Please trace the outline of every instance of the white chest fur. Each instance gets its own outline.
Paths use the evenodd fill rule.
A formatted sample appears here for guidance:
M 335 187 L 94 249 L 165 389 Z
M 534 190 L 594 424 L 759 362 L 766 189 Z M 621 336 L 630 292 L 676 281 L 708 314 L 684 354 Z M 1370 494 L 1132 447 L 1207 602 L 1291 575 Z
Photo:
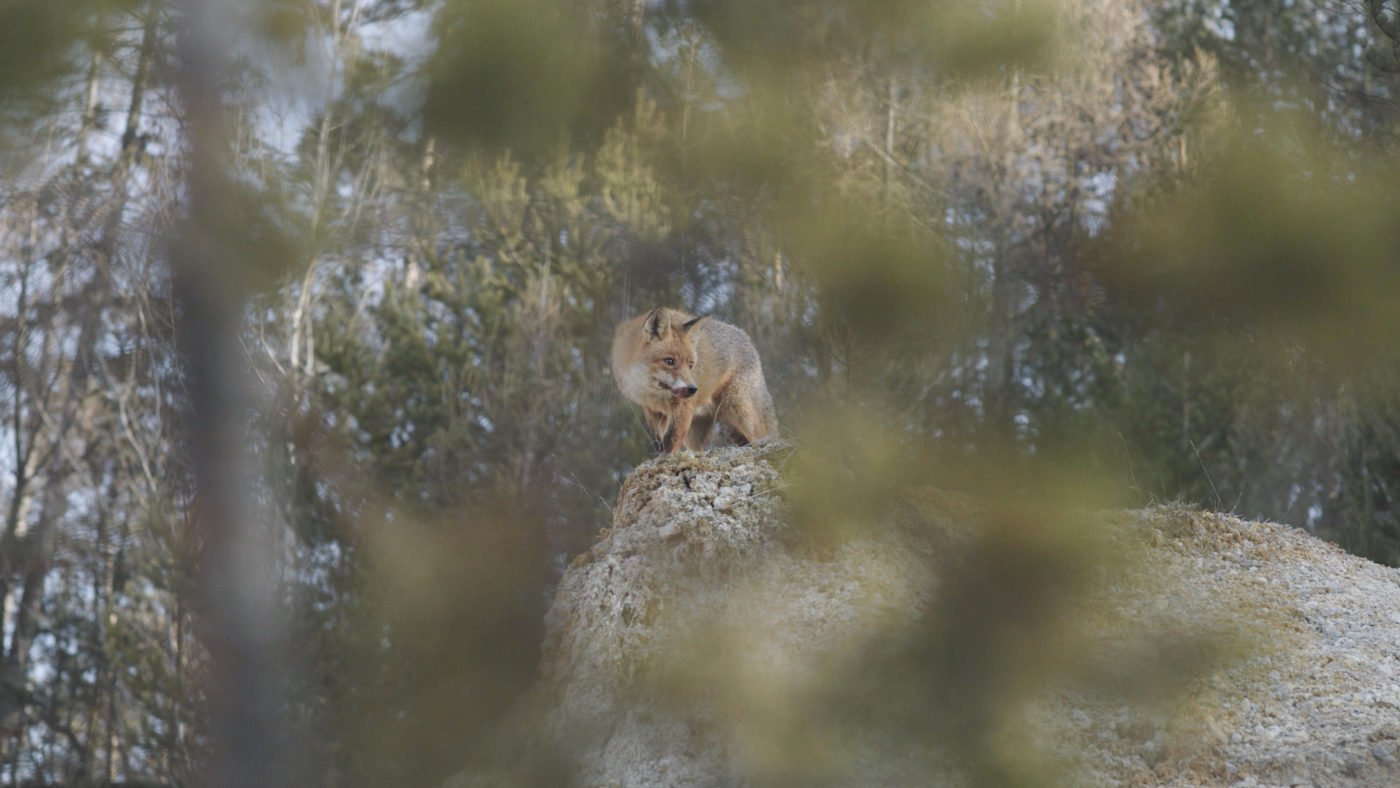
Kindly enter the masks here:
M 618 382 L 619 388 L 626 398 L 638 404 L 658 405 L 671 398 L 669 392 L 661 388 L 659 382 L 654 380 L 645 365 L 640 363 L 634 363 L 618 371 Z

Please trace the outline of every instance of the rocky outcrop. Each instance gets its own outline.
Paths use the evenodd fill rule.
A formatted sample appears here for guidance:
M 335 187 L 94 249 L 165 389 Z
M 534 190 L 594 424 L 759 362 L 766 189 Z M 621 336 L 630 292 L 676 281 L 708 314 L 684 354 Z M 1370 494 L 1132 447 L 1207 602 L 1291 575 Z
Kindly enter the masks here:
M 961 668 L 938 643 L 1005 611 L 966 583 L 969 566 L 1006 564 L 982 536 L 997 527 L 982 505 L 932 491 L 889 506 L 878 524 L 815 543 L 791 522 L 781 467 L 791 450 L 774 446 L 658 458 L 638 468 L 622 487 L 611 528 L 566 571 L 548 618 L 542 684 L 533 701 L 529 741 L 516 760 L 552 753 L 586 786 L 795 784 L 916 785 L 965 782 L 1013 762 L 1056 769 L 1069 784 L 1222 785 L 1398 785 L 1400 769 L 1400 572 L 1357 558 L 1294 528 L 1179 508 L 1087 516 L 1094 538 L 1072 602 L 1045 608 L 1047 618 L 1073 623 L 1071 635 L 1049 626 L 1038 640 L 1017 641 L 1017 630 L 1041 625 L 1029 619 L 976 635 L 976 642 L 1043 649 L 1046 654 L 983 655 L 1005 672 Z M 988 694 L 1011 699 L 1010 729 L 1022 724 L 1028 738 L 964 735 L 985 722 Z M 1007 684 L 927 692 L 928 678 L 951 672 L 958 676 L 991 676 Z M 1052 591 L 1029 580 L 1008 595 Z M 941 701 L 952 704 L 947 714 L 923 713 Z M 913 642 L 905 633 L 919 629 L 935 633 Z

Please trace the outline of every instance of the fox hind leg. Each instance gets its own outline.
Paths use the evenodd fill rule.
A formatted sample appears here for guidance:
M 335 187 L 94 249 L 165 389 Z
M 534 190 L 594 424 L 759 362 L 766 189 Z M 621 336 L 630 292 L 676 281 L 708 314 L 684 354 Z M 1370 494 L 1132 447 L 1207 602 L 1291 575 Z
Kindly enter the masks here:
M 762 404 L 750 401 L 746 398 L 727 398 L 719 414 L 719 419 L 727 428 L 736 445 L 745 446 L 767 437 L 775 427 L 771 406 L 765 408 Z

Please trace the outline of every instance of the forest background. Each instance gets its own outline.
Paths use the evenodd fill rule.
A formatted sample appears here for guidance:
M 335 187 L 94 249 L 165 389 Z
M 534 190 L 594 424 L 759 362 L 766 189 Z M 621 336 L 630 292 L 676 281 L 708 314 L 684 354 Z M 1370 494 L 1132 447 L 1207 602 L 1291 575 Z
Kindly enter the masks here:
M 431 784 L 483 755 L 479 744 L 534 677 L 544 607 L 564 565 L 606 526 L 621 478 L 650 453 L 639 413 L 617 395 L 606 364 L 614 324 L 657 303 L 713 314 L 748 330 L 760 350 L 785 431 L 808 457 L 805 510 L 859 516 L 907 485 L 930 484 L 992 498 L 1134 506 L 1170 500 L 1295 524 L 1373 560 L 1400 565 L 1400 218 L 1395 157 L 1400 23 L 1393 0 L 789 0 L 274 0 L 244 4 L 142 0 L 13 1 L 0 13 L 0 783 L 203 783 L 214 774 L 314 774 L 322 784 Z M 237 763 L 227 753 L 286 754 Z

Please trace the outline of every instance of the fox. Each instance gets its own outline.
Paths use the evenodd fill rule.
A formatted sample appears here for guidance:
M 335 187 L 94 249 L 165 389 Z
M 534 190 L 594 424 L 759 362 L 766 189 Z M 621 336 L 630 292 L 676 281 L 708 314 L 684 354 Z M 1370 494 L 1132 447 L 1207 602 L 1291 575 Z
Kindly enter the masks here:
M 679 310 L 659 307 L 621 323 L 615 330 L 610 367 L 622 396 L 642 407 L 655 450 L 670 454 L 684 447 L 696 452 L 704 450 L 717 421 L 736 445 L 758 443 L 777 431 L 775 408 L 763 374 L 760 357 L 750 337 L 741 329 L 705 315 L 697 317 Z

